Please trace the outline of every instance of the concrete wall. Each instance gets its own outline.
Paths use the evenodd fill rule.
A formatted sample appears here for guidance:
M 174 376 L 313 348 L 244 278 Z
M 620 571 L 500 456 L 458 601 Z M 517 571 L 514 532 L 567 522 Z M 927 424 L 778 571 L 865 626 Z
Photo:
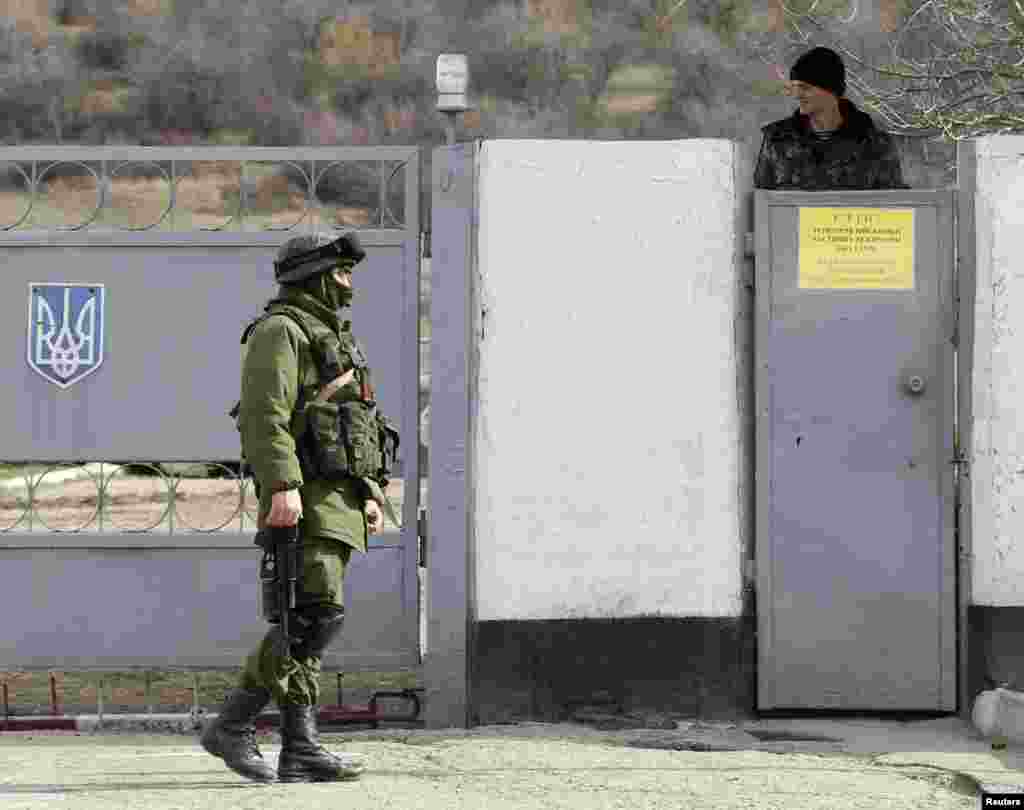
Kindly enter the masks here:
M 1024 136 L 981 138 L 974 145 L 975 160 L 971 178 L 961 178 L 962 188 L 967 180 L 975 188 L 975 327 L 973 353 L 973 451 L 970 458 L 971 529 L 973 558 L 971 604 L 986 606 L 1024 606 L 1024 462 L 1024 274 L 1021 269 L 1021 258 L 1024 253 Z
M 450 460 L 465 487 L 446 508 L 459 518 L 448 526 L 471 551 L 465 591 L 471 617 L 459 653 L 470 660 L 471 723 L 501 722 L 524 717 L 562 721 L 598 704 L 622 712 L 648 708 L 700 717 L 751 711 L 756 695 L 756 606 L 740 572 L 751 546 L 753 473 L 751 299 L 741 236 L 752 227 L 749 195 L 751 167 L 737 144 L 712 139 L 670 142 L 495 141 L 471 145 L 475 195 L 462 196 L 463 224 L 450 238 L 474 275 L 444 271 L 461 284 L 434 328 L 454 318 L 450 352 L 469 347 L 464 401 L 451 418 L 471 426 L 466 456 Z M 1024 246 L 1024 137 L 1000 137 L 973 142 L 958 175 L 961 201 L 961 400 L 969 476 L 961 517 L 966 608 L 960 613 L 961 711 L 992 681 L 1024 687 L 1024 656 L 1018 649 L 1024 626 L 1024 510 L 1024 440 L 1019 439 L 1024 377 L 1014 360 L 1024 355 L 1024 288 L 1014 262 Z
M 736 342 L 737 294 L 742 241 L 737 232 L 736 149 L 729 141 L 696 139 L 667 142 L 493 141 L 482 144 L 479 161 L 479 417 L 475 440 L 476 489 L 477 619 L 492 620 L 664 617 L 737 617 L 741 615 L 741 433 Z

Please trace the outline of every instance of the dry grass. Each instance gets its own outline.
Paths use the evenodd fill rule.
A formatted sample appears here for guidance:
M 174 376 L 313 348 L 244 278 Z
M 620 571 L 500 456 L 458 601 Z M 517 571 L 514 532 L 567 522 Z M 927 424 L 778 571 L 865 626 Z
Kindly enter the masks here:
M 656 112 L 660 99 L 659 93 L 620 94 L 616 93 L 609 96 L 604 103 L 605 112 L 610 115 L 628 115 Z
M 171 11 L 169 0 L 128 0 L 125 9 L 127 13 L 133 16 L 147 17 L 166 16 Z
M 63 222 L 68 224 L 81 222 L 95 210 L 100 202 L 100 194 L 96 180 L 91 174 L 65 175 L 46 179 L 41 187 L 40 200 L 45 206 L 40 213 L 48 209 L 60 214 Z
M 196 162 L 191 173 L 177 178 L 175 208 L 160 224 L 160 229 L 188 230 L 223 226 L 237 212 L 241 182 L 241 166 L 236 162 Z M 377 211 L 368 208 L 342 205 L 324 206 L 320 212 L 308 211 L 306 195 L 283 175 L 269 172 L 256 180 L 245 214 L 246 222 L 253 227 L 286 227 L 296 224 L 305 216 L 339 227 L 365 227 L 373 224 Z M 162 177 L 135 177 L 126 175 L 112 177 L 108 197 L 96 220 L 98 224 L 143 227 L 157 223 L 171 202 L 170 184 Z M 70 225 L 82 223 L 93 214 L 100 198 L 96 180 L 91 174 L 56 176 L 44 181 L 29 217 L 20 227 Z M 28 191 L 0 191 L 0 225 L 10 226 L 24 216 L 30 202 Z
M 369 69 L 372 75 L 400 62 L 400 34 L 392 32 L 374 32 L 368 17 L 353 17 L 349 19 L 338 19 L 326 22 L 321 28 L 318 44 L 318 50 L 321 61 L 325 66 L 334 67 L 350 65 L 360 65 Z
M 527 13 L 529 18 L 542 24 L 546 32 L 557 34 L 571 34 L 577 32 L 580 24 L 579 15 L 579 5 L 576 0 L 527 0 Z
M 238 480 L 224 478 L 181 478 L 174 490 L 175 525 L 194 530 L 238 530 L 240 503 L 247 513 L 247 524 L 252 525 L 258 507 L 250 485 L 240 493 Z M 109 478 L 104 500 L 104 525 L 118 530 L 143 531 L 166 526 L 166 514 L 173 479 L 125 475 L 116 471 Z M 99 483 L 91 479 L 68 481 L 39 489 L 35 495 L 35 514 L 45 527 L 66 531 L 98 528 Z M 24 517 L 27 505 L 25 493 L 20 489 L 0 490 L 0 529 L 12 528 Z M 400 514 L 404 491 L 403 482 L 397 478 L 389 483 L 387 494 Z M 386 528 L 393 528 L 393 524 L 385 518 Z
M 120 530 L 147 530 L 163 523 L 170 495 L 169 483 L 158 477 L 129 477 L 116 473 L 109 480 L 104 501 L 104 524 Z M 175 511 L 180 522 L 190 529 L 210 530 L 222 527 L 237 529 L 240 495 L 238 481 L 227 479 L 182 479 L 175 492 Z M 98 484 L 89 478 L 64 483 L 35 492 L 35 514 L 45 526 L 53 529 L 67 530 L 95 528 L 99 498 Z M 8 490 L 0 494 L 0 528 L 7 528 L 18 522 L 25 510 L 25 495 L 22 491 Z M 257 506 L 250 492 L 244 506 L 254 513 Z
M 17 30 L 31 35 L 34 48 L 44 48 L 48 42 L 51 23 L 49 0 L 6 0 L 5 5 L 7 18 L 12 19 Z
M 68 714 L 95 713 L 102 679 L 105 712 L 146 712 L 151 706 L 155 712 L 187 712 L 193 705 L 193 674 L 181 671 L 151 671 L 109 672 L 55 671 L 58 711 Z M 51 711 L 49 672 L 0 672 L 0 682 L 7 683 L 9 707 L 14 715 L 47 714 Z M 366 702 L 373 691 L 390 691 L 423 686 L 419 670 L 391 673 L 369 673 L 345 674 L 342 678 L 343 700 L 346 704 Z M 199 705 L 208 711 L 215 711 L 229 690 L 238 683 L 239 670 L 226 671 L 200 671 L 196 673 L 199 686 Z M 330 705 L 336 702 L 337 675 L 332 671 L 321 675 L 321 705 Z

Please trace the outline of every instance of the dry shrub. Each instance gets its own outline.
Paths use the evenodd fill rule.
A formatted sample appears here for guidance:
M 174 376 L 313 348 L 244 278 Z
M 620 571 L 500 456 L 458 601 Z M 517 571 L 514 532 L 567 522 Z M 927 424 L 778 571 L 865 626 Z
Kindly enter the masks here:
M 0 682 L 7 682 L 9 695 L 13 697 L 15 690 L 19 685 L 23 687 L 30 685 L 33 679 L 33 674 L 26 672 L 4 672 L 0 674 Z
M 400 35 L 394 32 L 373 32 L 369 18 L 358 16 L 350 19 L 339 19 L 328 21 L 321 27 L 318 44 L 321 62 L 327 67 L 336 67 L 348 65 L 360 65 L 368 68 L 373 72 L 399 63 L 401 46 Z
M 161 687 L 157 693 L 158 702 L 162 704 L 177 705 L 192 705 L 192 689 L 173 687 Z
M 254 197 L 255 205 L 259 210 L 282 209 L 293 212 L 302 210 L 306 203 L 305 195 L 291 185 L 287 177 L 278 174 L 261 178 L 257 181 Z
M 168 5 L 165 0 L 127 0 L 125 11 L 133 16 L 151 17 L 165 15 L 168 11 Z
M 160 177 L 151 178 L 127 176 L 118 176 L 112 179 L 110 195 L 110 207 L 115 210 L 130 212 L 133 225 L 149 224 L 157 221 L 167 206 L 169 199 L 169 189 L 167 181 Z
M 116 94 L 110 90 L 96 88 L 90 91 L 83 96 L 80 105 L 80 109 L 83 114 L 90 115 L 105 114 L 115 112 L 117 108 Z
M 50 15 L 49 0 L 8 0 L 5 4 L 7 8 L 7 18 L 13 20 L 16 29 L 22 33 L 31 34 L 34 48 L 42 48 L 47 45 L 51 20 Z
M 237 481 L 227 479 L 187 479 L 179 482 L 176 492 L 176 510 L 179 521 L 189 528 L 205 530 L 211 530 L 227 525 L 233 521 L 237 523 L 237 511 L 239 507 L 239 490 Z
M 220 183 L 219 176 L 212 177 L 208 176 L 197 177 L 193 175 L 183 177 L 178 180 L 176 200 L 178 209 L 186 209 L 194 213 L 212 215 L 224 215 L 224 188 Z
M 655 93 L 616 94 L 609 95 L 604 104 L 605 109 L 610 115 L 650 113 L 656 111 L 659 103 L 659 95 Z
M 51 205 L 67 213 L 82 215 L 89 213 L 95 208 L 98 202 L 98 190 L 96 178 L 87 174 L 80 175 L 66 175 L 48 178 L 42 187 L 43 195 Z
M 344 227 L 365 227 L 370 225 L 373 213 L 370 209 L 350 207 L 337 207 L 332 209 L 335 224 Z
M 95 32 L 97 25 L 97 21 L 94 16 L 86 15 L 69 15 L 63 19 L 60 27 L 65 34 L 83 34 Z
M 144 705 L 146 701 L 145 689 L 138 687 L 122 687 L 114 686 L 111 691 L 111 699 L 113 703 L 125 705 Z
M 85 190 L 94 191 L 96 186 L 95 178 L 92 175 L 83 173 L 84 174 L 66 175 L 61 175 L 49 178 L 46 183 L 47 187 L 53 191 L 56 195 L 77 193 Z
M 527 13 L 530 19 L 537 20 L 542 23 L 545 31 L 549 33 L 568 34 L 576 32 L 579 26 L 579 0 L 527 0 Z
M 240 163 L 236 161 L 212 160 L 208 161 L 193 161 L 191 175 L 197 179 L 215 178 L 219 179 L 228 178 L 235 180 L 239 179 L 241 168 Z
M 22 217 L 28 205 L 28 195 L 25 193 L 0 191 L 0 224 L 7 226 L 15 222 Z

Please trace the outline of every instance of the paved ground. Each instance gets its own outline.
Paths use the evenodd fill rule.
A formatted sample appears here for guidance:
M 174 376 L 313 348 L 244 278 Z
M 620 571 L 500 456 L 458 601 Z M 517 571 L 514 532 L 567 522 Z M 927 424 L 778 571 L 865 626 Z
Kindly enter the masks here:
M 369 768 L 357 782 L 311 785 L 258 785 L 244 781 L 200 749 L 194 737 L 169 734 L 100 733 L 75 736 L 33 733 L 0 735 L 0 810 L 64 805 L 85 810 L 112 808 L 289 808 L 488 810 L 728 808 L 837 808 L 975 808 L 979 786 L 1024 784 L 1024 750 L 997 751 L 953 717 L 914 723 L 897 723 L 874 720 L 766 720 L 736 724 L 681 724 L 674 730 L 639 729 L 608 732 L 577 725 L 523 724 L 485 727 L 468 731 L 385 730 L 322 735 L 329 748 L 364 753 Z M 279 748 L 277 735 L 260 738 L 266 758 L 274 764 Z

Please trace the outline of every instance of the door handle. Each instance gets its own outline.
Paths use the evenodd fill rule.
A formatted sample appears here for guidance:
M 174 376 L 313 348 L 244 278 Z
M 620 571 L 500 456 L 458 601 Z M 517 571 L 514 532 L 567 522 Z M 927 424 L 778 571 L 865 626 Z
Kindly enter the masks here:
M 919 395 L 923 393 L 926 387 L 926 383 L 924 377 L 920 375 L 909 375 L 906 380 L 905 383 L 906 390 L 913 395 Z

